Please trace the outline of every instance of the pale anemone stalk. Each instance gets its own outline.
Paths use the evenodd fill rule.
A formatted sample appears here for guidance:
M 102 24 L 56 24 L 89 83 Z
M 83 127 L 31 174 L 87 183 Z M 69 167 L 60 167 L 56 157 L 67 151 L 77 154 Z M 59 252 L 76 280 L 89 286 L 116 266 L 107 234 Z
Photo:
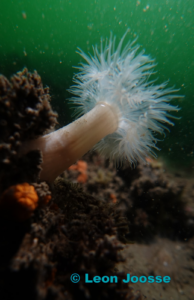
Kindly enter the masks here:
M 123 43 L 127 31 L 115 49 L 115 37 L 110 39 L 104 46 L 102 40 L 100 49 L 93 47 L 94 56 L 86 55 L 80 48 L 78 52 L 86 62 L 81 64 L 78 68 L 80 72 L 74 76 L 74 84 L 69 91 L 76 96 L 71 99 L 74 104 L 78 105 L 76 112 L 80 118 L 72 123 L 56 131 L 24 144 L 21 150 L 22 154 L 34 149 L 40 149 L 43 157 L 42 170 L 40 176 L 41 180 L 53 181 L 55 178 L 92 148 L 97 150 L 117 163 L 121 163 L 127 160 L 132 165 L 139 161 L 144 160 L 146 156 L 151 155 L 156 156 L 152 149 L 156 148 L 157 139 L 155 137 L 156 133 L 163 133 L 166 128 L 165 123 L 172 125 L 174 124 L 168 119 L 170 111 L 178 111 L 178 108 L 170 104 L 169 101 L 180 96 L 171 94 L 177 91 L 172 88 L 166 88 L 167 82 L 158 85 L 154 85 L 154 81 L 149 81 L 149 77 L 153 72 L 154 62 L 150 57 L 139 51 L 139 46 L 134 46 L 135 42 L 128 42 L 124 48 Z

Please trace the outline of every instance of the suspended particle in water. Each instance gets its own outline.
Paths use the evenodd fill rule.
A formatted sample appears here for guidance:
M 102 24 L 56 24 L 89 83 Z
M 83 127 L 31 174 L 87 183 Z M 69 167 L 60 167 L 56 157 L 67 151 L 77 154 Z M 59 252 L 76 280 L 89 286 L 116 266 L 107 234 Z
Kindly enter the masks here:
M 92 30 L 94 24 L 93 23 L 89 23 L 87 26 L 88 29 L 91 30 Z
M 25 10 L 24 12 L 23 10 L 22 15 L 23 19 L 26 19 L 27 17 Z
M 143 11 L 146 12 L 149 8 L 151 6 L 147 5 L 145 6 L 147 7 L 143 8 Z
M 26 53 L 25 47 L 23 50 L 24 56 L 27 56 L 27 51 Z

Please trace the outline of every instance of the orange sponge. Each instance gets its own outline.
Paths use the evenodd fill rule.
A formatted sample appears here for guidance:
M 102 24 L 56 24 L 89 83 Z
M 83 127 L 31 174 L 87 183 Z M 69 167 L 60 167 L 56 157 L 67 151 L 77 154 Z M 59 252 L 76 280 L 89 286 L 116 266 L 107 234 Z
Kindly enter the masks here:
M 23 221 L 29 218 L 38 205 L 38 196 L 34 186 L 30 185 L 27 183 L 24 183 L 16 185 L 10 187 L 6 190 L 5 190 L 0 199 L 0 209 L 4 211 L 6 215 L 17 220 L 22 221 Z

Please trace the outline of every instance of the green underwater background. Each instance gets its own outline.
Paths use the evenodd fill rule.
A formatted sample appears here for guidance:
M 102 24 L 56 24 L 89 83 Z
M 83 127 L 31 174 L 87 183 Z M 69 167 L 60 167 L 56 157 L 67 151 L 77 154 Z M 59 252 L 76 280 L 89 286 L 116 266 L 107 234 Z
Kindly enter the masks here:
M 172 166 L 178 169 L 185 169 L 190 173 L 194 168 L 194 50 L 194 0 L 172 0 L 123 0 L 75 0 L 69 1 L 65 0 L 19 1 L 0 0 L 0 72 L 8 77 L 26 67 L 31 73 L 35 68 L 41 76 L 44 86 L 49 86 L 52 99 L 52 107 L 58 112 L 60 126 L 67 124 L 72 121 L 72 113 L 67 100 L 71 95 L 66 91 L 72 84 L 72 78 L 76 70 L 72 68 L 80 63 L 81 59 L 76 52 L 77 47 L 92 54 L 92 45 L 100 44 L 101 37 L 105 38 L 110 36 L 111 31 L 117 36 L 117 43 L 129 27 L 130 31 L 126 39 L 132 40 L 138 37 L 137 42 L 146 53 L 156 60 L 157 64 L 155 69 L 157 73 L 152 76 L 158 79 L 159 84 L 169 79 L 169 85 L 181 90 L 177 93 L 185 97 L 171 102 L 175 105 L 178 105 L 181 109 L 177 115 L 180 119 L 174 120 L 175 126 L 167 132 L 164 141 L 159 142 L 157 146 L 162 150 L 156 153 Z

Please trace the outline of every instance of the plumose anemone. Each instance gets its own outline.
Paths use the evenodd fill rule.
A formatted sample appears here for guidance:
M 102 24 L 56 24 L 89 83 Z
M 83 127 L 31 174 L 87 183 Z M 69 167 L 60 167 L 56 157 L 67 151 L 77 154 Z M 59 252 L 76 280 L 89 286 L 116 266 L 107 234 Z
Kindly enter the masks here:
M 123 48 L 123 42 L 126 36 L 127 31 L 116 48 L 115 43 L 116 38 L 111 36 L 104 46 L 102 40 L 100 49 L 93 47 L 94 56 L 86 55 L 80 48 L 78 52 L 86 62 L 81 64 L 78 68 L 80 72 L 74 76 L 74 84 L 69 91 L 76 96 L 70 100 L 78 106 L 76 113 L 80 118 L 72 123 L 58 130 L 32 141 L 29 141 L 22 146 L 21 153 L 25 153 L 33 149 L 38 149 L 42 151 L 43 158 L 42 169 L 40 176 L 41 180 L 53 181 L 56 177 L 93 147 L 106 156 L 111 158 L 117 163 L 121 163 L 126 160 L 133 164 L 145 158 L 148 154 L 155 155 L 153 148 L 157 149 L 156 144 L 157 140 L 155 136 L 156 133 L 163 133 L 166 128 L 165 123 L 172 125 L 174 124 L 167 118 L 172 116 L 167 112 L 174 111 L 178 111 L 178 108 L 170 104 L 169 101 L 180 96 L 171 94 L 177 91 L 172 88 L 166 88 L 167 82 L 157 85 L 153 81 L 149 81 L 149 78 L 155 65 L 153 60 L 143 52 L 139 52 L 139 46 L 134 46 L 135 42 L 128 42 Z

